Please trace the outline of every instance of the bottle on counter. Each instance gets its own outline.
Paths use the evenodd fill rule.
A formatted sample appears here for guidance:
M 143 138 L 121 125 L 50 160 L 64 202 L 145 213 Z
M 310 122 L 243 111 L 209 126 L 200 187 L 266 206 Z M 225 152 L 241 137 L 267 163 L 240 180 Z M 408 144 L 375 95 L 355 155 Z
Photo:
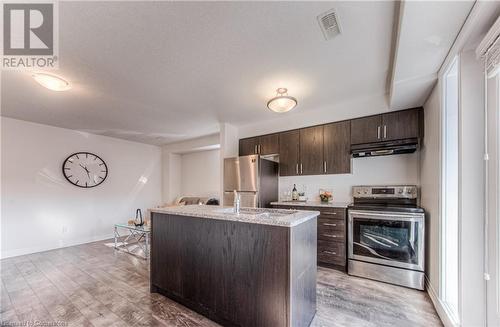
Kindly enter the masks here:
M 299 199 L 299 195 L 297 189 L 296 190 L 296 185 L 294 184 L 292 191 L 292 201 L 297 201 Z

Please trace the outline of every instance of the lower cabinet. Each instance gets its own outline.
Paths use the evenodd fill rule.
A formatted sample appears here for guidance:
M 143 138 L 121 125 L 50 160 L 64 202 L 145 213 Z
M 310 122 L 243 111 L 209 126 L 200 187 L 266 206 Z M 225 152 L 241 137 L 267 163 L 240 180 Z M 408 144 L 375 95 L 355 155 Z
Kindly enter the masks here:
M 347 222 L 347 213 L 345 208 L 323 207 L 310 207 L 274 205 L 275 208 L 298 210 L 305 210 L 320 211 L 317 222 L 317 237 L 318 241 L 317 248 L 317 261 L 318 265 L 340 270 L 345 272 L 347 267 Z

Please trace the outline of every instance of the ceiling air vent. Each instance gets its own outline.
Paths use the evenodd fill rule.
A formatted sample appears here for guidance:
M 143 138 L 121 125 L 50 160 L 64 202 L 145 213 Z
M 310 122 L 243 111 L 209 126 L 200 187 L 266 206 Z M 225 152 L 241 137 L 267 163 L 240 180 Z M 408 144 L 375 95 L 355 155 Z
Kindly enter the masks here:
M 325 40 L 329 40 L 336 36 L 342 32 L 338 15 L 334 8 L 330 10 L 321 14 L 317 17 L 318 22 L 325 38 Z

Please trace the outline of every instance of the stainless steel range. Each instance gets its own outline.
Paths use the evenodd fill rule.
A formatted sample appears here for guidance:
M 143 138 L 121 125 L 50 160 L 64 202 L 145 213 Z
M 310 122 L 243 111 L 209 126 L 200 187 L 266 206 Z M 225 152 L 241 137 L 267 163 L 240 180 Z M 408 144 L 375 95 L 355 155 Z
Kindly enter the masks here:
M 417 206 L 418 193 L 417 186 L 353 186 L 354 203 L 348 207 L 349 224 L 348 229 L 348 274 L 363 277 L 422 290 L 424 289 L 424 263 L 425 221 L 424 210 Z

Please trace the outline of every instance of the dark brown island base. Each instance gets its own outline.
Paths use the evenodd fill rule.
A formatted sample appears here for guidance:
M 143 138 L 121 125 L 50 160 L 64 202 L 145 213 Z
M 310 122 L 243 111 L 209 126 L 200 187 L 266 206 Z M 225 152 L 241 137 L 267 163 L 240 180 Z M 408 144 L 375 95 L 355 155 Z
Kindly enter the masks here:
M 271 209 L 252 209 L 242 208 L 238 215 L 230 208 L 197 205 L 162 209 L 151 209 L 152 224 L 151 247 L 151 292 L 160 293 L 225 326 L 277 327 L 282 326 L 309 326 L 316 312 L 316 279 L 317 217 L 320 212 Z

